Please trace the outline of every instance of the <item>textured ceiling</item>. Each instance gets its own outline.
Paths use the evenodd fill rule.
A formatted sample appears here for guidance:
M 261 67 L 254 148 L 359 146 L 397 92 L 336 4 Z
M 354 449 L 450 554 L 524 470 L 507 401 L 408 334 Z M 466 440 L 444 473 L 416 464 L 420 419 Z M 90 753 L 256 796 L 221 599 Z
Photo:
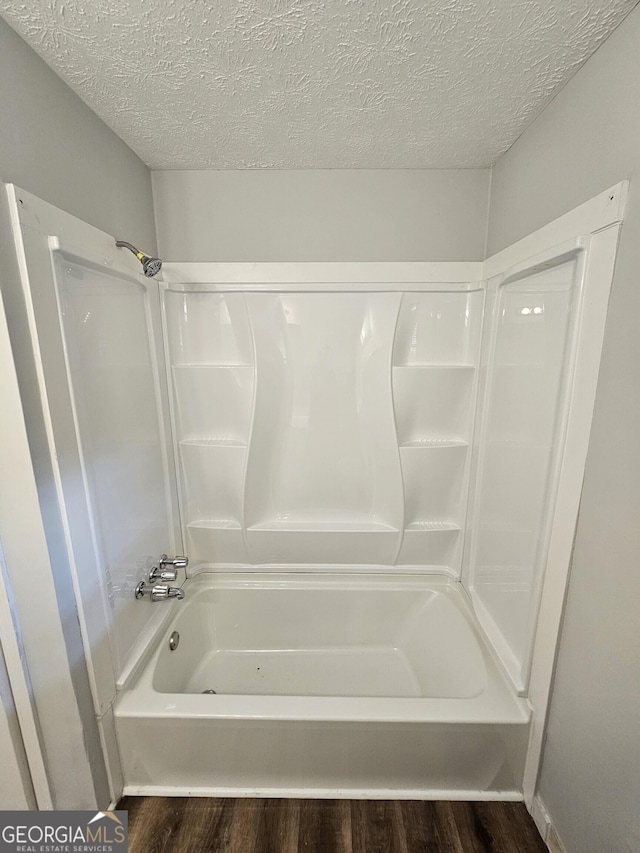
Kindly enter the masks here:
M 511 145 L 522 129 L 636 4 L 635 0 L 205 0 L 0 0 L 0 14 L 152 168 L 441 168 L 489 166 Z

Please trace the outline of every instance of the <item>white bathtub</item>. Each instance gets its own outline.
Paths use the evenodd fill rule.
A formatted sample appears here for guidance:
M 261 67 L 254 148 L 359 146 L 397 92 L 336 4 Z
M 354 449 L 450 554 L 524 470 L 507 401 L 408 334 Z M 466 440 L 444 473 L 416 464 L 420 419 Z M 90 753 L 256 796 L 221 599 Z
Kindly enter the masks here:
M 446 580 L 368 576 L 235 574 L 202 574 L 186 582 L 186 600 L 169 605 L 172 610 L 152 649 L 123 687 L 114 709 L 127 793 L 229 795 L 484 797 L 519 797 L 529 718 L 528 703 L 513 694 L 481 637 L 460 585 Z M 170 651 L 168 638 L 177 630 L 179 647 Z

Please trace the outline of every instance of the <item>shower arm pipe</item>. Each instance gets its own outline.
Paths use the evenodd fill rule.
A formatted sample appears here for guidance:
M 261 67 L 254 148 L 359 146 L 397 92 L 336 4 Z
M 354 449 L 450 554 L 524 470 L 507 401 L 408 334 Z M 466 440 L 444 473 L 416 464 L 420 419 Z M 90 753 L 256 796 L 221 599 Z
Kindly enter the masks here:
M 145 276 L 150 277 L 157 275 L 162 267 L 162 261 L 158 258 L 151 257 L 140 251 L 132 244 L 127 241 L 118 240 L 115 241 L 115 245 L 120 248 L 125 248 L 132 252 L 137 258 L 141 262 Z
M 140 252 L 134 245 L 126 241 L 116 240 L 116 246 L 120 248 L 126 248 L 130 250 L 140 260 L 145 256 L 144 253 Z

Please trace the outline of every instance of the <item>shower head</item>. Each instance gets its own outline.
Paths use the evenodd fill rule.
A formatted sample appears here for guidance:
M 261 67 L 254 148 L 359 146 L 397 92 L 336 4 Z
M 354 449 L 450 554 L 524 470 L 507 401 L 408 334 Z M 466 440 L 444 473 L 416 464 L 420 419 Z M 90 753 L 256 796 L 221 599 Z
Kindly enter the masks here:
M 162 267 L 162 261 L 158 258 L 153 258 L 148 256 L 144 256 L 140 259 L 142 264 L 144 275 L 148 277 L 152 277 L 158 274 Z
M 146 255 L 131 244 L 125 241 L 116 241 L 116 246 L 129 249 L 141 262 L 143 269 L 144 275 L 148 277 L 152 277 L 158 274 L 162 267 L 162 261 L 158 258 L 154 258 Z

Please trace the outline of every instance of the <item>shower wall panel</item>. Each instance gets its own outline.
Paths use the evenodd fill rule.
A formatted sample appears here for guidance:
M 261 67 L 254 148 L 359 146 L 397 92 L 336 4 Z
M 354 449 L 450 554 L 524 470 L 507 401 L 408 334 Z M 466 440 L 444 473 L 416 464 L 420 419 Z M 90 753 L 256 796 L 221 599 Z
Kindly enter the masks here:
M 530 653 L 549 540 L 549 524 L 554 510 L 558 462 L 563 452 L 568 400 L 567 393 L 572 374 L 578 301 L 583 281 L 584 259 L 578 254 L 547 269 L 536 265 L 527 274 L 497 286 L 491 283 L 489 297 L 493 304 L 492 334 L 486 339 L 488 380 L 482 405 L 482 422 L 479 432 L 480 449 L 469 558 L 469 584 L 475 604 L 494 633 L 492 638 L 507 661 L 518 687 L 523 690 L 527 681 Z
M 390 370 L 394 330 L 401 294 L 373 293 L 288 293 L 284 294 L 250 294 L 248 301 L 256 351 L 258 379 L 253 431 L 245 488 L 245 515 L 248 547 L 252 563 L 278 563 L 281 541 L 291 562 L 393 563 L 399 534 L 402 527 L 402 489 L 393 412 Z
M 245 470 L 252 419 L 255 378 L 254 350 L 245 297 L 243 293 L 179 293 L 165 292 L 165 312 L 174 399 L 174 428 L 179 449 L 180 471 L 180 501 L 186 548 L 192 560 L 226 564 L 245 563 L 247 559 L 243 527 L 243 503 Z
M 110 657 L 114 672 L 120 674 L 138 639 L 147 630 L 152 614 L 149 609 L 139 607 L 132 593 L 135 586 L 162 552 L 175 552 L 176 542 L 172 536 L 174 508 L 167 487 L 167 440 L 160 415 L 162 404 L 159 388 L 151 301 L 146 287 L 133 276 L 121 275 L 57 250 L 53 264 L 58 309 L 74 417 L 81 455 L 81 469 L 75 472 L 66 453 L 60 453 L 61 467 L 66 479 L 66 507 L 74 521 L 70 528 L 78 551 L 77 558 L 87 579 L 86 594 L 97 600 L 104 595 L 104 605 L 114 627 L 110 637 L 93 638 L 101 646 L 111 642 Z M 92 553 L 105 579 L 104 591 L 100 589 L 98 578 L 89 581 L 88 554 Z M 91 522 L 79 522 L 84 487 L 87 492 Z M 81 537 L 91 543 L 90 551 L 79 551 Z
M 179 450 L 183 523 L 191 560 L 201 565 L 389 565 L 414 566 L 458 576 L 467 492 L 470 441 L 484 291 L 389 292 L 379 291 L 221 291 L 171 284 L 165 292 L 165 317 L 174 405 L 173 419 Z

